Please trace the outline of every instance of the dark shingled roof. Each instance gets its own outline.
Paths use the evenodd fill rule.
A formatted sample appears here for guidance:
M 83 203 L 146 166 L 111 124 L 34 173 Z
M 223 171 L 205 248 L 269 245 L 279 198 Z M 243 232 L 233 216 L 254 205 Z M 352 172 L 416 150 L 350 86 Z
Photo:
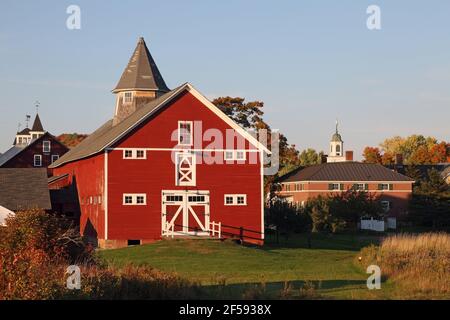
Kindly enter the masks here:
M 51 209 L 50 195 L 49 194 L 47 179 L 47 170 L 44 168 L 0 168 L 0 205 L 10 210 L 21 210 L 38 208 L 47 210 Z
M 43 126 L 41 122 L 40 118 L 38 114 L 37 113 L 31 130 L 32 131 L 42 132 L 44 131 Z
M 312 181 L 392 181 L 408 181 L 413 182 L 413 180 L 406 176 L 393 171 L 381 165 L 377 164 L 354 162 L 338 162 L 334 163 L 328 163 L 301 168 L 293 171 L 278 179 L 278 182 Z
M 101 127 L 91 134 L 79 144 L 49 166 L 50 168 L 54 168 L 70 162 L 91 156 L 101 151 L 130 129 L 135 126 L 148 117 L 156 110 L 165 105 L 165 102 L 189 86 L 188 84 L 184 84 L 179 87 L 161 96 L 138 109 L 128 117 L 123 120 L 114 126 L 112 119 L 103 124 Z
M 113 92 L 124 90 L 144 90 L 164 92 L 170 91 L 158 69 L 147 47 L 142 36 L 139 40 L 136 48 L 116 87 L 114 88 Z

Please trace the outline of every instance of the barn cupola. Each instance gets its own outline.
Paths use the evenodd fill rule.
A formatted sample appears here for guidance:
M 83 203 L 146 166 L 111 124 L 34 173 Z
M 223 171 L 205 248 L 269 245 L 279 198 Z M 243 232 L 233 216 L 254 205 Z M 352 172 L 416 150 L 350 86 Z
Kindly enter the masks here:
M 40 118 L 38 113 L 36 113 L 36 117 L 35 118 L 31 129 L 28 128 L 28 122 L 30 118 L 29 114 L 28 116 L 27 114 L 26 119 L 27 124 L 26 128 L 22 130 L 18 130 L 16 137 L 14 141 L 14 145 L 25 145 L 38 138 L 45 134 Z
M 112 91 L 116 96 L 116 105 L 113 123 L 114 125 L 126 118 L 142 106 L 155 99 L 166 92 L 170 91 L 160 73 L 149 51 L 143 38 L 140 37 L 135 50 L 128 63 L 117 85 Z

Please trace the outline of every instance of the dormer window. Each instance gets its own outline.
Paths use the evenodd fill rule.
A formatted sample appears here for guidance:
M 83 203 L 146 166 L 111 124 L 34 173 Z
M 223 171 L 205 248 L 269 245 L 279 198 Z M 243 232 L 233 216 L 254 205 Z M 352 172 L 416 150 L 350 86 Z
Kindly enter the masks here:
M 51 148 L 51 144 L 50 141 L 43 141 L 43 152 L 46 153 L 50 152 Z
M 131 92 L 124 92 L 124 103 L 131 103 L 133 100 L 133 93 Z
M 192 121 L 179 121 L 178 124 L 178 144 L 181 145 L 185 145 L 189 146 L 192 145 Z

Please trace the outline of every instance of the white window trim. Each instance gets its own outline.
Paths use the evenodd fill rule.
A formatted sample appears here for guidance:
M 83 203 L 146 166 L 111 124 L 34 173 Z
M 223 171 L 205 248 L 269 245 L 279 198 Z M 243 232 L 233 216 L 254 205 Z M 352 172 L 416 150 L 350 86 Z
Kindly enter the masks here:
M 247 204 L 247 194 L 225 194 L 224 197 L 224 205 L 227 206 L 246 206 Z M 239 198 L 237 197 L 244 197 L 244 203 L 238 203 L 237 199 Z M 226 202 L 227 197 L 231 197 L 233 200 L 234 201 L 230 204 Z
M 126 148 L 128 149 L 124 149 L 123 152 L 122 158 L 126 160 L 146 160 L 147 158 L 147 151 L 146 149 L 134 148 Z M 137 157 L 137 153 L 138 151 L 142 151 L 144 152 L 144 156 L 142 157 Z M 127 151 L 131 151 L 132 155 L 131 157 L 127 157 L 125 156 Z
M 178 145 L 183 146 L 192 146 L 193 144 L 193 121 L 178 121 Z M 190 126 L 190 143 L 181 143 L 180 138 L 181 140 L 181 135 L 182 131 L 180 127 L 181 124 L 189 124 Z
M 246 161 L 247 159 L 247 150 L 225 150 L 224 153 L 224 160 L 227 161 Z M 238 158 L 237 156 L 238 152 L 242 152 L 243 156 L 243 158 Z M 231 153 L 230 152 L 232 153 L 232 157 L 231 158 L 227 157 L 227 153 Z
M 133 101 L 134 96 L 132 91 L 125 91 L 123 94 L 123 103 L 132 103 Z M 127 101 L 126 94 L 127 94 L 129 93 L 131 97 L 130 101 Z
M 51 161 L 52 163 L 58 160 L 59 158 L 59 154 L 52 154 L 51 157 Z
M 175 168 L 175 185 L 178 186 L 196 186 L 196 157 L 195 153 L 177 152 L 175 155 L 176 159 Z M 191 170 L 191 174 L 192 180 L 190 181 L 180 181 L 179 176 L 179 161 L 180 155 L 187 155 L 191 156 L 192 161 Z
M 43 151 L 44 153 L 48 153 L 51 152 L 51 142 L 48 140 L 44 140 L 43 143 Z M 48 146 L 48 149 L 46 149 L 46 146 Z
M 42 167 L 42 155 L 34 155 L 34 159 L 33 164 L 34 167 Z M 36 164 L 36 160 L 39 159 L 39 164 Z
M 143 206 L 147 205 L 147 201 L 146 194 L 144 193 L 124 193 L 122 199 L 122 204 L 128 206 L 132 205 Z M 137 197 L 138 197 L 140 196 L 144 197 L 144 203 L 137 203 Z M 125 197 L 131 197 L 132 199 L 132 203 L 125 203 Z

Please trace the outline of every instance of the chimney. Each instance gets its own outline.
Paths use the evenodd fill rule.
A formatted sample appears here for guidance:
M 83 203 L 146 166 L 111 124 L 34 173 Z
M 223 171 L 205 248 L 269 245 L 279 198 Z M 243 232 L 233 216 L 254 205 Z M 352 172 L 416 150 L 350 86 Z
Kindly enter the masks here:
M 345 161 L 353 161 L 353 151 L 346 151 L 345 154 Z
M 399 153 L 395 155 L 395 165 L 398 166 L 402 166 L 403 164 L 403 155 Z

